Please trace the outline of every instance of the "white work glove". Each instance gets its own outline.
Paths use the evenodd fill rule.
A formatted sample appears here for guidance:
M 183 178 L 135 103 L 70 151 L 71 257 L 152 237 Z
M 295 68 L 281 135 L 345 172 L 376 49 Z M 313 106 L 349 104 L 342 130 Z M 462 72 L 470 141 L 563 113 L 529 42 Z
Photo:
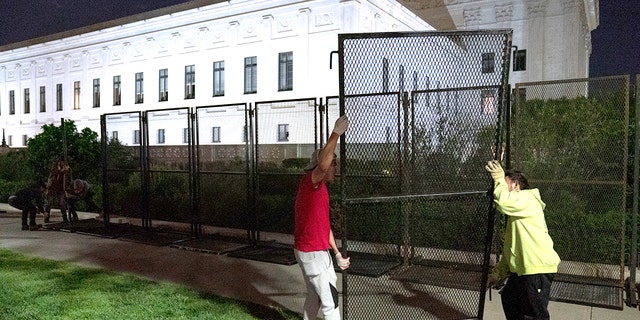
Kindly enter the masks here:
M 343 258 L 341 254 L 342 253 L 338 253 L 334 256 L 336 257 L 336 261 L 341 270 L 343 270 L 349 268 L 350 264 L 350 258 Z
M 349 121 L 346 115 L 343 115 L 336 120 L 334 127 L 333 132 L 339 135 L 341 135 L 347 130 L 349 123 Z
M 499 162 L 496 160 L 490 160 L 485 167 L 485 168 L 491 175 L 494 181 L 497 181 L 501 179 L 504 179 L 505 175 L 504 171 L 501 166 Z

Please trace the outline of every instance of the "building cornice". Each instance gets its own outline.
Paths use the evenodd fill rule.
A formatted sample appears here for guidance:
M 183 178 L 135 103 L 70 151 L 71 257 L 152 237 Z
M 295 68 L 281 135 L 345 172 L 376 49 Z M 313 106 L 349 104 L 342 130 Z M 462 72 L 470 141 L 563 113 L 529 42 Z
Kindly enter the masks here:
M 237 20 L 239 16 L 246 16 L 279 7 L 303 5 L 300 10 L 309 10 L 307 4 L 310 0 L 270 0 L 257 2 L 250 0 L 223 1 L 219 0 L 194 0 L 184 4 L 173 6 L 69 31 L 0 47 L 4 63 L 63 53 L 86 48 L 93 49 L 107 47 L 112 48 L 126 42 L 134 42 L 143 39 L 154 38 L 158 41 L 164 32 L 166 36 L 173 33 L 178 32 L 186 38 L 192 30 L 194 38 L 197 34 L 202 35 L 202 30 L 209 30 L 215 34 L 217 30 L 211 28 L 214 23 L 223 21 L 225 25 Z M 393 0 L 383 0 L 376 3 L 385 8 L 391 8 L 400 21 L 412 21 L 408 27 L 414 30 L 433 30 L 430 26 L 408 9 L 403 7 Z M 414 22 L 418 19 L 422 23 Z
M 599 24 L 599 0 L 584 0 L 584 7 L 588 30 L 591 31 L 597 28 Z

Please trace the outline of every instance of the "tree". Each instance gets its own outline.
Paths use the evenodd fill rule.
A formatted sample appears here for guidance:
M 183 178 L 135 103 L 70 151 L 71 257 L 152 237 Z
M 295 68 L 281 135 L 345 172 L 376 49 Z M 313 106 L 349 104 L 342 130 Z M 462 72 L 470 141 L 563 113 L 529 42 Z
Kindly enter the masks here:
M 96 132 L 88 128 L 84 128 L 81 132 L 78 132 L 73 120 L 64 120 L 60 127 L 53 124 L 47 124 L 42 126 L 42 132 L 29 140 L 27 145 L 28 161 L 35 179 L 44 179 L 48 176 L 51 165 L 53 163 L 62 157 L 66 158 L 72 169 L 72 176 L 75 178 L 81 178 L 87 180 L 99 180 L 100 174 L 101 146 Z

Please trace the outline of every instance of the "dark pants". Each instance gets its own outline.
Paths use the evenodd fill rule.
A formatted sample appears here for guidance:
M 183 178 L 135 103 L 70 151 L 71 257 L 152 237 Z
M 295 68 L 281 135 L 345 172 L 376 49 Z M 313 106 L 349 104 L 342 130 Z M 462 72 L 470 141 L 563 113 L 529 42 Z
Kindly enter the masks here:
M 547 309 L 549 301 L 552 281 L 553 283 L 554 274 L 538 274 L 518 276 L 515 274 L 511 274 L 502 292 L 501 297 L 503 309 L 507 320 L 548 320 L 550 317 Z
M 14 196 L 10 196 L 8 199 L 8 204 L 13 207 L 22 211 L 22 227 L 32 226 L 36 226 L 36 220 L 37 208 L 29 203 L 24 203 L 18 197 Z
M 61 212 L 62 218 L 64 222 L 68 221 L 67 216 L 66 209 L 67 205 L 64 193 L 52 193 L 47 196 L 47 203 L 45 206 L 45 217 L 48 218 L 50 217 L 51 207 L 53 201 L 55 200 L 57 203 L 59 207 Z

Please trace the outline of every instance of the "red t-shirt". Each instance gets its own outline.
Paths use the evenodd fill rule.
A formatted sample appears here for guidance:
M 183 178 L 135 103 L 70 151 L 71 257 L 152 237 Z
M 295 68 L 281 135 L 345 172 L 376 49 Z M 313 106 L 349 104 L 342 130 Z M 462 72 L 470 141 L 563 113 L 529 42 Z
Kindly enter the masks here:
M 330 248 L 329 240 L 330 236 L 329 203 L 329 197 L 327 187 L 323 181 L 316 187 L 312 186 L 311 171 L 307 171 L 299 184 L 298 190 L 295 203 L 295 218 L 294 241 L 294 248 L 303 252 L 308 252 L 326 250 Z

